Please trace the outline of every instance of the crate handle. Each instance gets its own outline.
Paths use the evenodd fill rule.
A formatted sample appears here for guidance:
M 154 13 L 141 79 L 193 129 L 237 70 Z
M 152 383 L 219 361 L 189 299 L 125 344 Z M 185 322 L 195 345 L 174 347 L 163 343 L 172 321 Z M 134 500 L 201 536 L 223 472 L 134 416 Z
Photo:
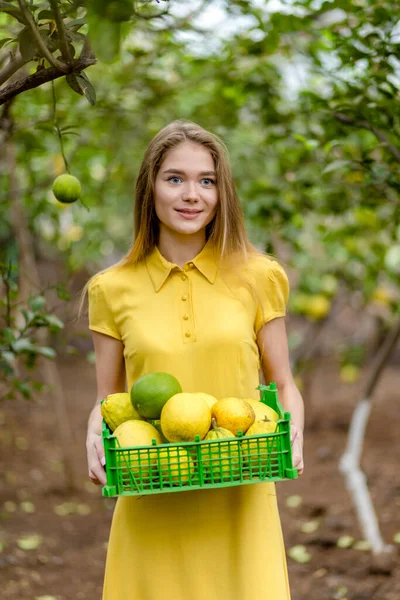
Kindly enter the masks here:
M 260 384 L 256 389 L 261 391 L 261 397 L 260 401 L 268 406 L 274 410 L 278 414 L 280 419 L 284 419 L 284 412 L 283 408 L 278 399 L 278 393 L 277 386 L 275 382 L 271 382 L 267 385 Z

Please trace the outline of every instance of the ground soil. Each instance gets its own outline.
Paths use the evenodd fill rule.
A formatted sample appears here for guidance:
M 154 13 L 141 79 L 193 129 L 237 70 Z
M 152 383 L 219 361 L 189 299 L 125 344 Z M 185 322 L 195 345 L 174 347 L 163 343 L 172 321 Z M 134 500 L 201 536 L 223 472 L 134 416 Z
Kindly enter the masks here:
M 80 337 L 74 341 L 72 336 L 66 349 L 62 349 L 58 363 L 74 436 L 71 452 L 77 472 L 78 490 L 67 490 L 56 419 L 50 395 L 46 393 L 31 403 L 25 401 L 3 402 L 0 408 L 0 575 L 2 600 L 100 600 L 107 541 L 114 501 L 102 498 L 100 490 L 86 479 L 85 434 L 87 418 L 95 395 L 95 367 L 86 360 L 85 354 L 90 348 L 90 340 Z M 301 564 L 289 557 L 288 562 L 293 600 L 400 600 L 400 546 L 393 543 L 394 534 L 400 531 L 400 479 L 397 474 L 398 439 L 400 427 L 399 374 L 395 358 L 388 367 L 375 394 L 362 458 L 362 462 L 384 540 L 394 546 L 393 554 L 379 561 L 367 550 L 355 547 L 339 548 L 336 543 L 344 536 L 351 536 L 356 543 L 364 537 L 338 464 L 345 447 L 349 421 L 367 373 L 366 367 L 358 384 L 346 385 L 340 381 L 336 364 L 330 357 L 320 359 L 313 372 L 312 383 L 305 396 L 308 419 L 305 449 L 305 473 L 299 480 L 281 483 L 277 486 L 286 547 L 288 551 L 295 545 L 304 545 L 310 556 L 309 562 Z M 40 535 L 38 548 L 30 550 L 20 548 L 22 537 Z M 287 499 L 294 495 L 301 496 L 301 504 L 295 508 L 287 507 Z M 302 532 L 304 525 L 319 519 L 319 527 L 313 532 Z M 71 348 L 78 347 L 84 354 L 71 354 Z

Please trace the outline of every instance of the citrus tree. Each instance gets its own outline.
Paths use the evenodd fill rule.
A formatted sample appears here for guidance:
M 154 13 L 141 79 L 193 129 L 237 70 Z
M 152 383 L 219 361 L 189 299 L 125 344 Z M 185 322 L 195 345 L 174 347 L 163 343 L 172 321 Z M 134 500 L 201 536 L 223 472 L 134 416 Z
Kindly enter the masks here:
M 26 64 L 33 66 L 34 73 L 15 70 L 16 83 L 6 80 L 0 89 L 5 109 L 13 96 L 13 140 L 19 171 L 19 199 L 38 252 L 63 259 L 71 275 L 85 268 L 91 272 L 115 261 L 128 248 L 132 233 L 133 185 L 144 150 L 152 135 L 174 118 L 191 119 L 221 135 L 230 149 L 235 181 L 241 196 L 251 239 L 284 261 L 292 276 L 291 313 L 299 316 L 301 331 L 290 336 L 295 371 L 303 375 L 309 371 L 325 333 L 342 309 L 350 306 L 361 322 L 365 315 L 377 322 L 375 347 L 362 327 L 337 341 L 334 350 L 343 381 L 353 382 L 392 332 L 397 332 L 399 313 L 400 236 L 398 170 L 399 107 L 398 16 L 395 6 L 388 2 L 334 0 L 329 2 L 293 1 L 273 10 L 267 3 L 234 0 L 223 3 L 229 19 L 238 19 L 238 30 L 221 38 L 194 19 L 179 18 L 179 8 L 193 6 L 172 1 L 129 3 L 133 11 L 117 18 L 104 10 L 104 3 L 58 2 L 68 42 L 76 53 L 68 62 L 55 15 L 41 15 L 40 10 L 52 11 L 52 5 L 27 4 L 42 39 L 56 38 L 56 47 L 48 51 L 69 70 L 67 74 L 38 53 Z M 50 189 L 55 178 L 69 170 L 82 184 L 81 200 L 70 206 L 57 202 Z M 3 72 L 21 53 L 17 35 L 29 26 L 8 12 Z M 0 235 L 12 245 L 7 199 L 1 205 Z M 23 87 L 41 72 L 57 76 L 47 85 Z M 374 363 L 367 393 L 369 398 L 385 363 Z M 9 183 L 4 170 L 0 175 L 6 195 Z M 92 60 L 84 69 L 73 61 Z M 21 12 L 20 1 L 6 4 Z M 202 3 L 199 15 L 215 2 Z M 22 93 L 13 94 L 18 81 Z

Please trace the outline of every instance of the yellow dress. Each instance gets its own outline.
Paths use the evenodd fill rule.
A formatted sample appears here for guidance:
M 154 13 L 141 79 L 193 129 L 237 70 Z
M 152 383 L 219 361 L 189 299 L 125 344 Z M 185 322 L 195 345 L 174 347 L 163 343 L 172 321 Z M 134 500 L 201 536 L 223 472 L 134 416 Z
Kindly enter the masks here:
M 167 261 L 156 248 L 146 261 L 136 266 L 114 267 L 92 279 L 89 289 L 89 320 L 91 329 L 123 341 L 128 390 L 137 378 L 149 371 L 165 371 L 177 376 L 184 392 L 202 391 L 220 398 L 229 396 L 258 398 L 260 357 L 256 341 L 257 332 L 263 324 L 274 318 L 284 316 L 288 295 L 288 280 L 279 263 L 261 255 L 251 258 L 245 266 L 224 268 L 218 266 L 211 243 L 207 242 L 202 251 L 182 268 Z M 285 554 L 274 484 L 264 483 L 211 490 L 203 490 L 118 499 L 113 518 L 107 556 L 103 600 L 290 600 Z

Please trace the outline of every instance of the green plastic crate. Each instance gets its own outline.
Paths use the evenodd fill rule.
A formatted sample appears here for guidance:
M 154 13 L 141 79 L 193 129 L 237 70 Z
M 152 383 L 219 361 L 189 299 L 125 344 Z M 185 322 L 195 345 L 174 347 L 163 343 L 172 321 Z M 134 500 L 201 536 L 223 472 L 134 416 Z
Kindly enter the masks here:
M 102 489 L 103 496 L 133 496 L 225 487 L 269 481 L 279 481 L 296 478 L 299 474 L 293 466 L 290 437 L 290 413 L 284 412 L 278 400 L 277 389 L 273 382 L 267 386 L 261 385 L 257 389 L 261 390 L 261 401 L 273 408 L 280 416 L 275 433 L 267 434 L 235 437 L 212 441 L 196 439 L 192 442 L 157 444 L 153 439 L 153 445 L 120 448 L 117 440 L 103 420 L 102 433 L 105 452 L 107 484 Z

